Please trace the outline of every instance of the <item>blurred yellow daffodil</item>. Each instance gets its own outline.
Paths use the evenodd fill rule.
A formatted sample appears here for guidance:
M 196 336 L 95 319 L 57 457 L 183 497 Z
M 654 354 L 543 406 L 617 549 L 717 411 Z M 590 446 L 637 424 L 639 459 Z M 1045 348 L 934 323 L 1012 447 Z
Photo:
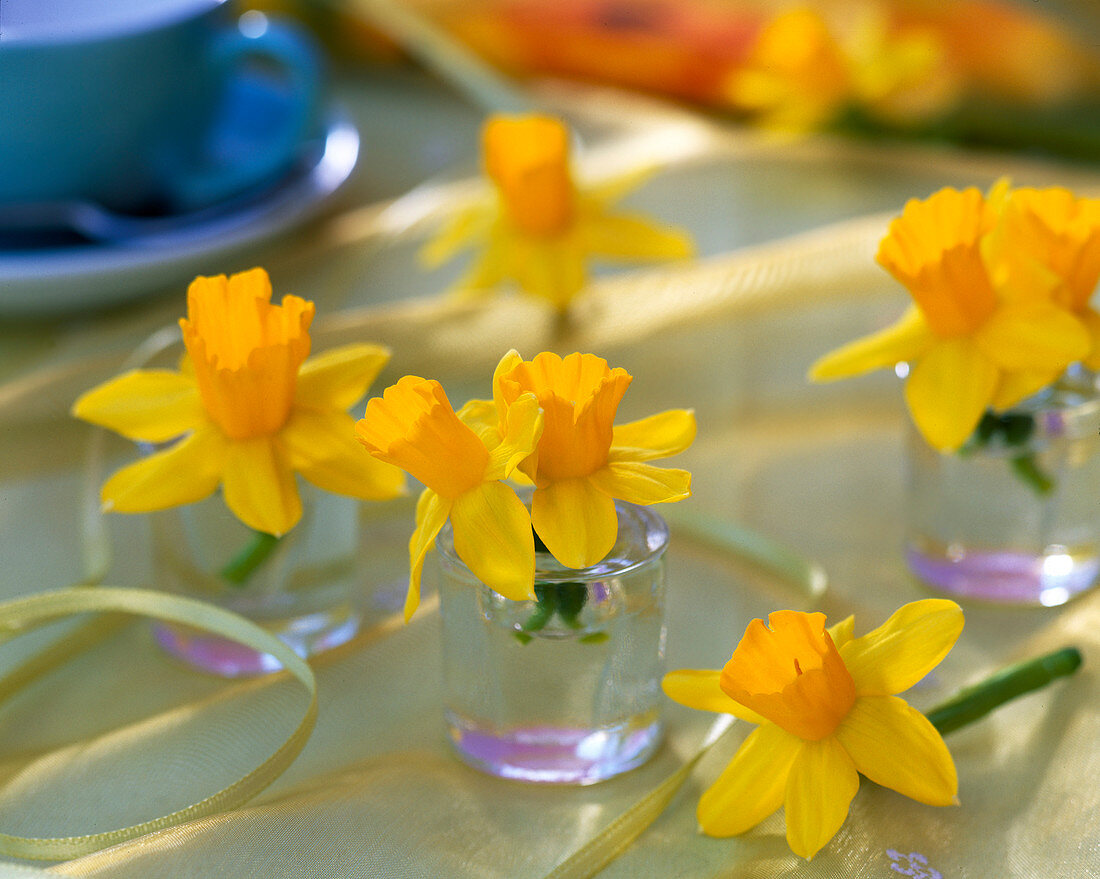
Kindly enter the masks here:
M 624 181 L 616 180 L 602 187 L 582 189 L 575 184 L 569 162 L 570 132 L 561 120 L 543 115 L 492 116 L 484 126 L 482 144 L 485 171 L 497 190 L 497 204 L 479 205 L 458 214 L 420 253 L 428 267 L 438 266 L 466 247 L 480 248 L 470 269 L 454 288 L 456 295 L 469 298 L 490 296 L 502 282 L 513 281 L 519 288 L 564 310 L 587 282 L 589 258 L 623 261 L 663 260 L 689 257 L 693 252 L 692 240 L 682 231 L 657 227 L 642 216 L 612 211 L 613 203 L 627 193 Z
M 1045 189 L 1021 188 L 1008 191 L 1004 196 L 1002 221 L 991 240 L 991 255 L 1004 266 L 1004 272 L 1016 274 L 1038 289 L 1047 288 L 1054 302 L 1075 314 L 1088 328 L 1092 346 L 1083 363 L 1091 369 L 1100 369 L 1100 315 L 1089 303 L 1100 279 L 1100 199 L 1078 197 L 1066 188 L 1053 187 Z
M 910 200 L 879 246 L 877 261 L 908 289 L 915 303 L 895 325 L 831 352 L 812 366 L 810 374 L 815 381 L 842 378 L 907 361 L 911 365 L 904 393 L 914 422 L 927 441 L 940 451 L 956 450 L 967 440 L 987 407 L 1002 409 L 1016 404 L 1070 364 L 1089 354 L 1089 334 L 1081 320 L 1050 297 L 1050 284 L 1021 284 L 1019 273 L 1000 259 L 993 245 L 999 212 L 1010 198 L 1000 186 L 988 202 L 978 190 L 945 188 L 924 201 Z
M 535 485 L 530 514 L 534 529 L 553 556 L 566 567 L 583 568 L 601 561 L 613 547 L 617 536 L 616 499 L 642 505 L 678 501 L 690 496 L 691 476 L 687 470 L 658 468 L 647 462 L 681 453 L 693 442 L 697 428 L 692 410 L 671 410 L 620 426 L 613 426 L 617 408 L 632 378 L 623 368 L 610 368 L 605 360 L 590 354 L 573 353 L 564 358 L 546 351 L 527 362 L 513 349 L 499 362 L 493 379 L 494 401 L 471 401 L 467 408 L 471 419 L 485 429 L 497 424 L 497 432 L 512 419 L 512 406 L 533 394 L 544 414 L 544 428 L 536 449 L 519 467 Z
M 853 105 L 880 115 L 910 121 L 940 111 L 956 98 L 957 83 L 945 65 L 943 48 L 928 29 L 910 28 L 899 30 L 890 27 L 883 9 L 876 4 L 866 3 L 844 8 L 844 20 L 837 25 L 811 6 L 798 6 L 781 12 L 762 29 L 744 66 L 730 75 L 725 95 L 735 107 L 753 115 L 764 127 L 793 132 L 804 132 L 830 123 L 845 109 Z
M 859 785 L 859 774 L 925 804 L 945 806 L 956 802 L 957 778 L 953 762 L 940 734 L 925 717 L 895 695 L 919 681 L 947 655 L 963 628 L 963 615 L 957 604 L 943 599 L 927 599 L 902 606 L 880 628 L 854 639 L 851 617 L 826 631 L 824 614 L 789 611 L 772 612 L 766 624 L 754 619 L 723 670 L 679 670 L 664 676 L 663 689 L 671 699 L 696 709 L 727 713 L 759 726 L 746 739 L 718 780 L 701 797 L 696 814 L 705 833 L 723 837 L 744 833 L 785 805 L 788 844 L 797 855 L 810 859 L 840 830 Z
M 361 343 L 335 349 L 308 360 L 314 304 L 295 296 L 285 296 L 279 306 L 271 303 L 272 288 L 265 270 L 257 268 L 234 276 L 197 277 L 188 289 L 188 317 L 180 320 L 186 351 L 179 370 L 132 370 L 84 394 L 74 404 L 73 415 L 141 442 L 173 444 L 113 473 L 101 490 L 105 509 L 127 513 L 149 512 L 202 500 L 222 485 L 227 506 L 246 526 L 277 536 L 293 528 L 302 514 L 295 472 L 322 489 L 363 499 L 389 499 L 404 492 L 404 476 L 397 468 L 364 457 L 355 442 L 348 408 L 361 398 L 390 355 L 386 348 Z
M 377 459 L 400 467 L 426 486 L 417 503 L 415 531 L 409 543 L 411 577 L 405 607 L 406 621 L 419 605 L 421 573 L 427 551 L 449 517 L 453 529 L 455 551 L 478 579 L 503 596 L 515 600 L 534 599 L 535 554 L 530 515 L 521 500 L 502 481 L 533 451 L 542 431 L 543 417 L 533 394 L 520 395 L 509 410 L 502 431 L 493 436 L 480 435 L 459 419 L 439 382 L 408 375 L 368 402 L 364 417 L 354 425 L 359 442 Z

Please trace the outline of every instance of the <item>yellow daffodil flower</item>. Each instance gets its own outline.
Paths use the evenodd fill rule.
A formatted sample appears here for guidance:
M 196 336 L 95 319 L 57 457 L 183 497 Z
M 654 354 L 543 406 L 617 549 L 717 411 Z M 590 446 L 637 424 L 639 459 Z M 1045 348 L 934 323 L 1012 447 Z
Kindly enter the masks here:
M 859 785 L 859 774 L 925 804 L 944 806 L 956 803 L 957 779 L 954 763 L 939 733 L 925 717 L 895 695 L 919 681 L 946 656 L 961 632 L 964 617 L 957 604 L 943 599 L 927 599 L 902 606 L 880 628 L 854 639 L 851 617 L 826 631 L 824 614 L 789 611 L 772 612 L 766 624 L 754 619 L 723 670 L 679 670 L 665 676 L 662 687 L 669 697 L 689 707 L 730 714 L 757 725 L 713 786 L 701 797 L 696 816 L 708 835 L 724 837 L 744 833 L 785 805 L 788 844 L 797 855 L 810 859 L 840 830 Z
M 744 67 L 731 74 L 725 91 L 733 106 L 752 114 L 764 127 L 793 132 L 805 132 L 830 123 L 848 106 L 858 106 L 884 116 L 910 120 L 939 112 L 955 98 L 958 85 L 945 68 L 943 48 L 928 30 L 910 29 L 895 32 L 888 26 L 884 11 L 874 4 L 855 7 L 844 27 L 835 27 L 815 8 L 801 5 L 781 12 L 762 29 Z
M 1100 369 L 1100 315 L 1089 303 L 1100 279 L 1100 198 L 1078 198 L 1066 188 L 1045 189 L 1022 188 L 1009 191 L 1004 198 L 1003 218 L 991 243 L 991 256 L 1004 265 L 1004 271 L 1025 279 L 1029 286 L 1048 289 L 1054 302 L 1075 314 L 1088 328 L 1092 347 L 1083 362 L 1091 369 Z
M 532 525 L 549 551 L 566 567 L 583 568 L 601 561 L 612 548 L 618 535 L 614 498 L 641 505 L 678 501 L 690 496 L 691 474 L 686 470 L 658 468 L 647 462 L 683 452 L 693 442 L 697 428 L 692 410 L 671 410 L 620 426 L 612 425 L 619 403 L 632 378 L 623 368 L 610 369 L 606 361 L 591 354 L 574 353 L 564 358 L 546 351 L 527 362 L 513 349 L 500 361 L 494 375 L 494 401 L 471 401 L 466 409 L 472 422 L 485 426 L 508 424 L 515 402 L 533 394 L 544 413 L 544 429 L 536 450 L 519 467 L 535 486 L 531 509 Z
M 782 13 L 764 27 L 753 48 L 746 66 L 732 74 L 728 88 L 728 97 L 736 107 L 757 115 L 766 127 L 802 132 L 813 129 L 830 121 L 850 97 L 851 84 L 846 62 L 840 47 L 820 14 L 809 7 L 798 7 Z
M 483 157 L 485 170 L 496 189 L 498 203 L 474 207 L 457 215 L 420 253 L 427 266 L 436 267 L 470 246 L 480 248 L 469 271 L 454 287 L 455 294 L 469 299 L 491 295 L 501 282 L 512 281 L 521 289 L 564 310 L 587 283 L 587 261 L 593 257 L 621 261 L 663 260 L 689 257 L 693 252 L 692 242 L 685 232 L 657 227 L 642 216 L 612 211 L 613 203 L 627 193 L 624 181 L 614 181 L 603 187 L 583 190 L 575 185 L 569 162 L 570 131 L 559 119 L 540 115 L 490 117 L 483 130 Z
M 377 459 L 398 466 L 427 486 L 418 499 L 415 530 L 410 541 L 410 583 L 405 606 L 405 618 L 409 620 L 419 603 L 421 574 L 426 554 L 449 517 L 453 528 L 455 551 L 478 579 L 503 596 L 515 600 L 534 599 L 535 556 L 530 517 L 521 500 L 503 482 L 534 449 L 542 430 L 542 416 L 533 394 L 520 395 L 510 409 L 503 430 L 493 436 L 481 435 L 459 420 L 439 382 L 408 375 L 368 402 L 364 417 L 354 425 L 359 442 Z
M 1089 334 L 1079 319 L 1050 299 L 1046 288 L 1020 296 L 1017 279 L 996 260 L 986 243 L 998 221 L 997 212 L 978 190 L 942 189 L 925 201 L 910 200 L 879 246 L 877 261 L 908 289 L 915 303 L 895 325 L 847 345 L 823 357 L 811 367 L 810 378 L 821 381 L 846 377 L 908 361 L 911 366 L 904 393 L 915 424 L 929 443 L 940 451 L 953 451 L 966 442 L 987 407 L 1008 408 L 1036 390 L 1035 375 L 1052 376 L 1089 353 Z
M 187 353 L 178 372 L 164 369 L 130 371 L 80 396 L 72 414 L 139 442 L 172 444 L 113 474 L 102 488 L 103 507 L 114 512 L 143 513 L 200 501 L 222 485 L 227 506 L 246 526 L 278 536 L 293 528 L 302 514 L 294 472 L 327 491 L 373 500 L 389 499 L 404 492 L 404 475 L 396 468 L 365 457 L 354 441 L 353 420 L 346 410 L 361 398 L 390 355 L 382 346 L 359 344 L 338 348 L 308 360 L 314 304 L 295 296 L 284 296 L 281 306 L 270 303 L 272 289 L 265 270 L 257 268 L 234 276 L 197 277 L 188 289 L 188 317 L 180 321 Z

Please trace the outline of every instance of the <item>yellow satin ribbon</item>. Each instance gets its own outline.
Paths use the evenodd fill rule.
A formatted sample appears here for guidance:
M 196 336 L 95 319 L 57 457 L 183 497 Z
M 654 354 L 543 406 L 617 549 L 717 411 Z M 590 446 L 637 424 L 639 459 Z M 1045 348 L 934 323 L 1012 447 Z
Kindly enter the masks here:
M 314 674 L 307 663 L 278 638 L 243 617 L 205 602 L 143 589 L 112 587 L 75 586 L 0 603 L 0 643 L 54 621 L 74 614 L 95 613 L 107 614 L 78 629 L 77 633 L 32 658 L 0 680 L 0 699 L 6 698 L 83 649 L 116 630 L 120 623 L 119 614 L 137 615 L 190 626 L 226 638 L 261 652 L 271 654 L 305 687 L 310 699 L 300 722 L 284 743 L 266 760 L 238 781 L 187 807 L 148 821 L 106 832 L 70 837 L 46 838 L 22 837 L 0 833 L 0 855 L 27 859 L 60 860 L 76 857 L 187 821 L 237 807 L 270 785 L 300 753 L 314 728 L 317 712 L 317 692 Z

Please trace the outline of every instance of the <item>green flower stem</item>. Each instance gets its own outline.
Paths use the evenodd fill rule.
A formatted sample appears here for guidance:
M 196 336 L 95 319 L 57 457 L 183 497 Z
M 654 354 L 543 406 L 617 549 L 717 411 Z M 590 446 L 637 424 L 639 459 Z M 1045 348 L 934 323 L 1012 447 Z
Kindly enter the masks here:
M 1034 418 L 1031 414 L 1010 412 L 999 415 L 987 410 L 983 415 L 969 443 L 959 451 L 964 455 L 988 445 L 998 436 L 1008 448 L 1025 448 L 1035 430 Z M 1041 497 L 1050 493 L 1055 485 L 1054 480 L 1040 468 L 1034 453 L 1029 451 L 1023 451 L 1010 459 L 1010 465 L 1016 477 Z
M 575 582 L 539 583 L 534 586 L 536 598 L 536 609 L 515 634 L 516 639 L 525 644 L 530 642 L 531 637 L 529 633 L 543 629 L 555 614 L 570 628 L 579 629 L 582 625 L 578 618 L 587 601 L 587 588 L 584 583 Z
M 236 586 L 244 586 L 250 577 L 266 560 L 278 545 L 281 538 L 267 533 L 255 531 L 249 542 L 221 569 L 220 574 L 223 579 Z
M 1043 687 L 1059 677 L 1074 673 L 1082 664 L 1082 656 L 1076 648 L 1068 647 L 1037 658 L 1026 660 L 1004 668 L 985 680 L 963 690 L 951 699 L 928 712 L 926 716 L 941 734 L 953 731 L 981 718 L 1002 704 L 1024 694 Z
M 1011 458 L 1011 466 L 1013 471 L 1019 479 L 1032 488 L 1036 494 L 1043 496 L 1048 494 L 1054 489 L 1054 481 L 1040 469 L 1033 454 L 1026 454 Z
M 587 602 L 587 585 L 580 582 L 535 583 L 536 609 L 514 634 L 517 640 L 524 644 L 529 643 L 532 639 L 530 633 L 544 628 L 555 614 L 570 628 L 579 629 L 582 625 L 578 617 Z M 549 552 L 537 534 L 533 531 L 536 552 Z M 597 640 L 591 636 L 587 636 L 580 641 Z

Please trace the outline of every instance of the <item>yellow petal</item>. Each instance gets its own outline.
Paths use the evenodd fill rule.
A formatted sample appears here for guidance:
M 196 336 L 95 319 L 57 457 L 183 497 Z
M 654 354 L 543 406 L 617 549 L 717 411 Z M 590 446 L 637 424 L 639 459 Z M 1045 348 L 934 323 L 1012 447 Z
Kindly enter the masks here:
M 854 631 L 854 615 L 849 615 L 848 617 L 827 628 L 835 646 L 839 649 L 852 640 Z
M 913 367 L 905 387 L 905 396 L 915 424 L 929 444 L 941 451 L 952 451 L 960 447 L 972 433 L 984 411 L 992 401 L 999 379 L 999 371 L 969 338 L 938 340 Z
M 617 515 L 612 498 L 595 488 L 586 477 L 556 480 L 545 487 L 537 488 L 532 499 L 531 521 L 540 538 L 556 559 L 567 567 L 578 569 L 595 564 L 604 558 L 613 547 L 617 536 Z
M 581 197 L 582 209 L 603 211 L 643 185 L 662 170 L 658 164 L 652 163 L 623 172 L 607 180 L 593 181 L 584 185 Z
M 390 357 L 390 350 L 379 345 L 353 344 L 329 350 L 305 361 L 298 374 L 295 397 L 296 405 L 319 409 L 331 409 L 345 411 L 360 401 Z
M 513 491 L 500 482 L 489 482 L 456 498 L 451 513 L 455 551 L 480 581 L 504 597 L 514 600 L 533 599 L 535 560 L 531 520 L 526 508 Z
M 761 724 L 767 722 L 762 716 L 732 699 L 722 691 L 719 684 L 721 670 L 702 670 L 682 669 L 667 673 L 662 680 L 662 689 L 668 697 L 679 703 L 698 710 L 729 714 L 753 724 Z
M 196 432 L 170 448 L 142 459 L 114 473 L 103 485 L 101 495 L 105 510 L 123 513 L 145 513 L 194 502 L 209 496 L 219 485 L 226 454 L 226 442 L 218 430 L 212 426 Z
M 926 599 L 908 603 L 897 610 L 878 628 L 845 644 L 839 651 L 855 683 L 857 695 L 887 695 L 902 692 L 917 683 L 941 662 L 957 641 L 964 624 L 963 612 L 955 602 L 944 599 Z
M 498 421 L 501 425 L 505 422 L 507 403 L 504 392 L 503 385 L 504 378 L 523 363 L 522 357 L 516 349 L 511 349 L 500 360 L 494 370 L 492 385 L 493 391 L 493 402 L 496 408 Z
M 460 300 L 479 300 L 493 295 L 500 284 L 510 276 L 510 259 L 509 242 L 494 232 L 488 240 L 486 247 L 474 257 L 469 268 L 446 291 L 447 296 Z
M 614 426 L 612 444 L 608 457 L 610 462 L 623 461 L 643 462 L 673 456 L 686 450 L 694 441 L 697 430 L 695 415 L 693 410 L 676 409 L 662 412 L 636 421 Z
M 1012 407 L 1046 387 L 1057 379 L 1061 371 L 1020 371 L 1006 372 L 1002 374 L 991 404 L 992 408 L 998 411 L 1003 411 Z
M 490 451 L 489 461 L 485 473 L 485 480 L 509 478 L 519 465 L 534 453 L 543 429 L 543 416 L 537 398 L 532 394 L 528 393 L 520 396 L 506 410 L 505 433 L 498 445 Z
M 487 437 L 499 443 L 499 438 L 497 410 L 493 401 L 487 400 L 471 399 L 458 410 L 457 414 L 459 419 L 481 437 L 483 442 L 489 445 L 486 441 Z
M 151 442 L 164 442 L 196 429 L 208 422 L 194 380 L 170 370 L 137 370 L 125 373 L 83 394 L 73 406 L 72 413 L 75 417 L 112 430 L 131 440 Z
M 628 261 L 685 259 L 694 255 L 694 244 L 690 235 L 679 229 L 659 226 L 643 216 L 626 214 L 606 214 L 593 217 L 579 226 L 577 234 L 586 253 L 606 259 Z
M 639 462 L 622 461 L 610 463 L 587 477 L 592 485 L 612 497 L 636 504 L 645 505 L 678 501 L 691 496 L 691 473 L 685 470 L 659 467 Z
M 782 805 L 790 768 L 802 746 L 801 740 L 772 724 L 764 724 L 755 729 L 744 741 L 733 759 L 715 782 L 701 797 L 697 809 L 697 819 L 704 832 L 711 836 L 726 837 L 740 834 L 750 829 L 772 814 Z
M 988 359 L 1004 370 L 1047 370 L 1060 371 L 1072 362 L 1082 359 L 1090 352 L 1091 340 L 1085 327 L 1076 317 L 1049 302 L 1041 301 L 1021 301 L 1006 305 L 997 310 L 975 335 L 975 341 Z
M 897 696 L 866 696 L 858 699 L 852 710 L 836 731 L 835 737 L 845 748 L 859 772 L 875 782 L 923 803 L 942 806 L 955 804 L 957 792 L 957 775 L 951 756 L 939 733 L 923 715 Z
M 316 486 L 324 490 L 365 500 L 384 500 L 403 495 L 405 487 L 405 475 L 399 468 L 376 459 L 354 438 L 354 419 L 342 411 L 318 412 L 296 408 L 276 439 L 290 467 Z
M 899 362 L 916 360 L 926 351 L 934 339 L 932 332 L 924 318 L 915 306 L 911 306 L 896 323 L 880 331 L 853 341 L 824 356 L 814 363 L 808 376 L 814 381 L 826 381 L 858 375 L 880 368 L 892 368 Z
M 430 489 L 425 489 L 418 498 L 415 518 L 416 526 L 409 542 L 410 564 L 410 580 L 404 608 L 405 622 L 409 621 L 419 604 L 421 577 L 426 554 L 434 544 L 436 538 L 450 514 L 452 503 Z
M 584 252 L 568 240 L 565 242 L 517 242 L 513 265 L 516 281 L 524 291 L 548 301 L 560 309 L 565 309 L 587 282 L 587 272 Z
M 477 242 L 479 238 L 486 235 L 491 225 L 493 213 L 487 206 L 480 205 L 468 210 L 460 212 L 448 221 L 437 234 L 426 243 L 418 252 L 418 259 L 428 268 L 435 268 L 452 258 L 455 254 Z
M 1100 314 L 1089 307 L 1076 315 L 1084 324 L 1090 336 L 1091 347 L 1090 352 L 1084 360 L 1084 365 L 1091 370 L 1100 372 Z
M 859 780 L 853 761 L 833 736 L 820 741 L 804 743 L 792 765 L 788 776 L 784 802 L 788 843 L 795 854 L 810 860 L 833 837 L 846 820 L 850 803 L 858 790 Z
M 299 520 L 303 511 L 294 475 L 288 464 L 280 456 L 272 439 L 266 436 L 252 439 L 233 441 L 228 444 L 223 481 L 226 505 L 243 523 L 255 530 L 278 536 L 288 532 Z

